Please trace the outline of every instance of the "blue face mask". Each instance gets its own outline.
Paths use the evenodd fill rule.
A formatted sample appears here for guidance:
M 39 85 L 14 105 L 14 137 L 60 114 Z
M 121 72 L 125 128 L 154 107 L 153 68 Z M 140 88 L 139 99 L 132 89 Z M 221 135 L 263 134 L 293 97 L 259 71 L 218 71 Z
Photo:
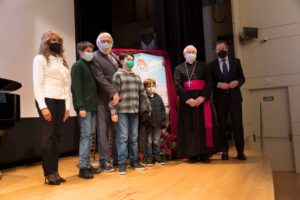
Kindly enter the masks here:
M 134 61 L 132 60 L 126 60 L 125 62 L 125 66 L 130 69 L 132 69 L 134 66 Z
M 186 63 L 187 62 L 194 62 L 195 61 L 197 56 L 195 55 L 197 54 L 192 53 L 189 53 L 185 54 Z

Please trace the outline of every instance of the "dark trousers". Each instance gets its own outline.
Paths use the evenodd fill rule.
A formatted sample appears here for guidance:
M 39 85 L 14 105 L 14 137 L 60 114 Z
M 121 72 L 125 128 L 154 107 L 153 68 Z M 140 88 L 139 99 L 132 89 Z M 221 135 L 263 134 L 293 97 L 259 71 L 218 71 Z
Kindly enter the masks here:
M 138 141 L 138 151 L 140 155 L 141 153 L 144 157 L 146 155 L 147 141 L 147 129 L 148 131 L 147 127 L 148 127 L 145 123 L 141 122 L 140 124 L 139 122 L 139 126 Z
M 111 114 L 108 105 L 107 106 L 100 104 L 98 105 L 97 116 L 97 127 L 98 145 L 98 149 L 100 157 L 100 165 L 102 165 L 109 161 L 110 161 L 110 152 L 112 152 L 113 161 L 116 165 L 118 159 L 117 158 L 117 151 L 115 143 L 115 126 L 116 126 L 111 120 Z
M 219 125 L 221 142 L 223 147 L 223 152 L 228 152 L 229 147 L 228 144 L 227 132 L 228 122 L 228 114 L 230 117 L 232 122 L 232 126 L 233 134 L 235 142 L 236 149 L 238 154 L 240 154 L 244 153 L 244 133 L 242 121 L 242 104 L 240 103 L 232 103 L 230 99 L 230 94 L 225 94 L 219 104 L 215 104 L 216 111 L 217 113 L 217 117 Z
M 42 160 L 42 165 L 44 172 L 44 176 L 49 175 L 55 173 L 53 172 L 58 172 L 59 146 L 60 148 L 60 137 L 63 132 L 64 124 L 63 119 L 65 111 L 65 100 L 61 100 L 45 98 L 46 104 L 51 113 L 52 117 L 52 121 L 49 122 L 45 120 L 36 102 L 36 106 L 40 117 L 41 118 L 40 123 L 42 123 L 41 138 Z

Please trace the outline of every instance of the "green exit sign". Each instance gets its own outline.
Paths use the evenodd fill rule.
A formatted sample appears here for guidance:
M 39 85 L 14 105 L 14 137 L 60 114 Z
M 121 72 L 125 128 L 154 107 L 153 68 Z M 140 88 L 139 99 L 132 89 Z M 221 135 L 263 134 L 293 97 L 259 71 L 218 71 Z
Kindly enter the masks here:
M 264 96 L 263 99 L 263 101 L 274 101 L 274 96 Z

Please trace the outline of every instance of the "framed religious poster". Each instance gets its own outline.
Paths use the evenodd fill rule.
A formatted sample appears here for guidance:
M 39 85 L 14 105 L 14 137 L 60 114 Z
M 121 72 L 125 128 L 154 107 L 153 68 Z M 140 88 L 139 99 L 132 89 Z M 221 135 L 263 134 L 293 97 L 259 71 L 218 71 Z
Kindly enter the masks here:
M 170 62 L 168 54 L 164 51 L 154 50 L 146 50 L 124 49 L 113 49 L 113 53 L 119 54 L 123 52 L 131 52 L 134 56 L 134 64 L 133 71 L 140 76 L 142 82 L 147 79 L 151 79 L 155 80 L 156 84 L 156 92 L 162 97 L 166 110 L 170 127 L 171 134 L 176 134 L 177 118 L 177 97 L 175 91 L 171 70 Z

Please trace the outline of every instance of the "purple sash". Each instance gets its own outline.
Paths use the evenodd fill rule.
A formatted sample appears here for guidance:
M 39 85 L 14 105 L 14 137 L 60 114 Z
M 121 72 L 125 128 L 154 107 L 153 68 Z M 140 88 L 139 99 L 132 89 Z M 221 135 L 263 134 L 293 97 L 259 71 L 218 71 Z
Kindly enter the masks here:
M 212 119 L 212 112 L 210 100 L 209 99 L 204 101 L 204 114 L 206 133 L 206 146 L 209 147 L 213 147 L 212 130 L 213 126 Z M 191 80 L 190 81 L 186 81 L 183 85 L 186 90 L 203 90 L 206 84 L 204 80 Z

